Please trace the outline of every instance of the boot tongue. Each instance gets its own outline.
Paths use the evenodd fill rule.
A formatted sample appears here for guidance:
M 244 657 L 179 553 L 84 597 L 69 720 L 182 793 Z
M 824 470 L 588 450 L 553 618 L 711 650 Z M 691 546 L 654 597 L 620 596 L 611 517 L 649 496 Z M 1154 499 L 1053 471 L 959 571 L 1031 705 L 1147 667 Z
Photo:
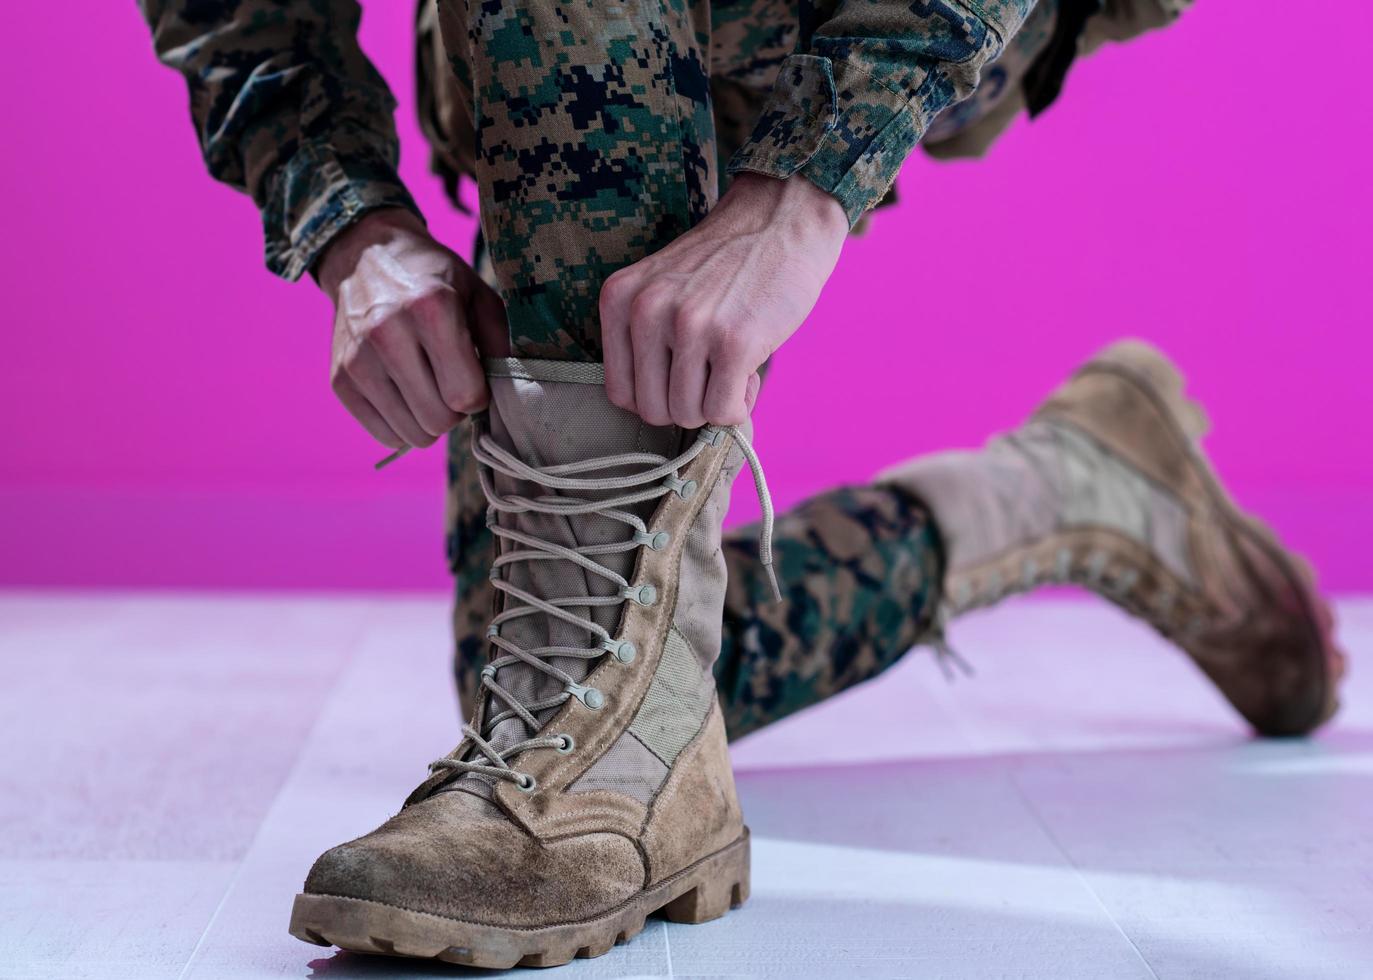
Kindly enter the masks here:
M 544 467 L 630 452 L 648 452 L 670 458 L 681 452 L 685 433 L 676 427 L 654 427 L 608 402 L 603 384 L 490 377 L 489 431 L 496 442 L 530 466 Z M 517 588 L 545 600 L 571 596 L 615 596 L 620 592 L 615 583 L 564 560 L 535 560 L 505 566 L 499 574 Z M 633 532 L 626 523 L 594 514 L 567 516 L 497 513 L 498 524 L 567 547 L 627 542 Z M 501 636 L 525 650 L 546 646 L 597 647 L 600 642 L 585 629 L 537 612 L 502 624 Z M 521 662 L 499 668 L 495 681 L 526 705 L 558 695 L 564 688 L 562 682 Z M 491 475 L 496 492 L 536 498 L 556 493 L 586 499 L 607 499 L 624 492 L 555 491 L 496 472 Z M 621 604 L 596 607 L 565 607 L 570 614 L 593 621 L 613 635 L 623 610 Z M 531 737 L 521 718 L 509 718 L 487 736 L 498 751 Z M 597 660 L 554 656 L 546 660 L 581 683 Z M 622 554 L 592 556 L 592 560 L 630 579 L 637 553 L 628 550 Z M 657 499 L 622 508 L 647 521 L 657 506 Z M 559 709 L 553 706 L 534 714 L 542 726 Z M 506 598 L 504 609 L 520 605 L 517 599 Z M 499 701 L 492 706 L 497 714 L 507 707 Z M 523 546 L 501 543 L 503 552 Z

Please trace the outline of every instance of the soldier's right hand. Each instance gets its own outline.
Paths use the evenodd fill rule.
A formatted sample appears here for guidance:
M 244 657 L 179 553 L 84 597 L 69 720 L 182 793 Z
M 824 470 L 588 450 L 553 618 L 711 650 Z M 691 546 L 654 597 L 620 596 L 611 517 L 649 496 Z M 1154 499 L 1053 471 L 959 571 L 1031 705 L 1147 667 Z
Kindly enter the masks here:
M 484 408 L 489 397 L 477 345 L 489 356 L 502 355 L 506 334 L 505 312 L 500 298 L 460 257 L 433 239 L 419 218 L 402 208 L 368 213 L 331 243 L 315 267 L 319 283 L 335 305 L 330 382 L 338 398 L 375 439 L 391 448 L 429 446 L 471 412 Z

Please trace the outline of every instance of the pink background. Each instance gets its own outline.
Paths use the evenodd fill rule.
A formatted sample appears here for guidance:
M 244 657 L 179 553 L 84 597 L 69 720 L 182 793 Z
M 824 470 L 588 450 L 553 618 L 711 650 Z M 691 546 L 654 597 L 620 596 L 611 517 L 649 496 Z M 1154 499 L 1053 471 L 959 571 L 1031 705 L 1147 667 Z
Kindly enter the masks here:
M 914 453 L 978 441 L 991 430 L 1013 424 L 1079 359 L 1115 336 L 1135 333 L 1160 343 L 1182 361 L 1217 423 L 1209 447 L 1242 502 L 1264 511 L 1338 589 L 1372 589 L 1373 405 L 1368 305 L 1371 96 L 1357 46 L 1373 32 L 1370 6 L 1315 0 L 1300 5 L 1203 1 L 1178 29 L 1100 55 L 1076 69 L 1061 102 L 1035 125 L 1018 125 L 985 162 L 949 166 L 913 159 L 899 183 L 905 205 L 877 217 L 867 238 L 853 242 L 811 322 L 782 354 L 757 416 L 759 446 L 780 504 Z M 5 260 L 0 268 L 5 344 L 1 360 L 0 583 L 32 585 L 442 589 L 442 454 L 435 449 L 374 475 L 375 448 L 334 402 L 326 382 L 329 310 L 312 285 L 279 283 L 261 268 L 259 222 L 251 204 L 204 177 L 178 77 L 156 65 L 133 3 L 17 4 L 6 13 L 11 42 L 1 65 Z M 402 170 L 440 237 L 465 251 L 474 223 L 446 209 L 413 122 L 408 5 L 373 3 L 364 22 L 364 44 L 397 88 L 405 153 Z M 740 492 L 739 517 L 754 507 Z

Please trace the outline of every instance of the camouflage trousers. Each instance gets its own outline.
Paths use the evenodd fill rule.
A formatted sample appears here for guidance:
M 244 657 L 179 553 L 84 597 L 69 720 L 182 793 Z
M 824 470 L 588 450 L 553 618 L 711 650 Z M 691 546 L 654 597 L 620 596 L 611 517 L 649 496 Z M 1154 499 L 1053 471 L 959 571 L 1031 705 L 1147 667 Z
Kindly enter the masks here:
M 491 275 L 507 303 L 512 349 L 519 356 L 600 360 L 597 296 L 608 274 L 664 246 L 703 218 L 718 197 L 721 170 L 709 85 L 713 67 L 738 85 L 768 85 L 768 70 L 791 52 L 795 37 L 770 33 L 743 16 L 715 20 L 741 42 L 711 46 L 711 8 L 706 2 L 533 4 L 440 0 L 436 14 L 445 54 L 459 91 L 454 104 L 472 106 L 475 175 Z M 762 576 L 752 530 L 732 532 L 724 544 L 729 573 L 722 650 L 715 667 L 719 694 L 731 737 L 740 736 L 881 673 L 927 633 L 938 601 L 942 559 L 936 530 L 921 503 L 888 487 L 850 487 L 818 496 L 777 519 L 773 552 L 785 595 L 777 604 Z M 487 575 L 495 551 L 464 423 L 449 440 L 448 550 L 457 588 L 455 672 L 464 709 L 469 710 L 488 651 L 484 632 L 495 599 Z M 722 50 L 749 54 L 737 64 L 719 64 Z M 769 4 L 717 6 L 755 12 Z
M 758 563 L 756 528 L 747 527 L 728 532 L 723 545 L 728 572 L 721 652 L 714 666 L 718 694 L 730 739 L 740 737 L 880 674 L 929 634 L 940 596 L 942 554 L 937 529 L 921 503 L 888 487 L 845 487 L 814 497 L 778 517 L 773 536 L 774 561 L 784 596 L 777 603 Z M 496 546 L 485 520 L 485 504 L 469 450 L 470 428 L 466 421 L 450 435 L 448 450 L 447 549 L 457 591 L 454 609 L 455 677 L 464 716 L 470 714 L 488 652 L 485 632 L 496 596 L 487 576 Z
M 460 176 L 477 178 L 488 274 L 506 299 L 513 349 L 521 355 L 596 360 L 601 356 L 596 310 L 600 285 L 610 273 L 667 244 L 706 215 L 725 181 L 724 164 L 747 138 L 781 65 L 797 44 L 795 0 L 667 0 L 659 5 L 590 0 L 572 3 L 518 4 L 510 0 L 440 0 L 422 5 L 418 22 L 421 122 L 434 150 L 434 164 L 454 193 Z M 803 503 L 778 519 L 773 542 L 784 601 L 775 604 L 760 574 L 752 528 L 729 533 L 724 543 L 728 572 L 722 649 L 714 670 L 730 737 L 739 737 L 879 674 L 931 632 L 944 564 L 937 529 L 924 505 L 887 487 L 841 488 Z M 1030 85 L 1058 38 L 1084 52 L 1168 23 L 1191 0 L 1109 0 L 1105 4 L 1040 0 L 971 96 L 936 119 L 922 145 L 937 157 L 979 156 L 1023 109 L 1040 110 L 1062 80 L 1049 78 L 1047 97 Z M 486 574 L 495 551 L 464 423 L 450 438 L 447 548 L 456 583 L 455 674 L 464 711 L 471 705 L 486 656 L 485 627 L 495 599 Z M 1081 35 L 1063 34 L 1073 10 L 1095 10 Z

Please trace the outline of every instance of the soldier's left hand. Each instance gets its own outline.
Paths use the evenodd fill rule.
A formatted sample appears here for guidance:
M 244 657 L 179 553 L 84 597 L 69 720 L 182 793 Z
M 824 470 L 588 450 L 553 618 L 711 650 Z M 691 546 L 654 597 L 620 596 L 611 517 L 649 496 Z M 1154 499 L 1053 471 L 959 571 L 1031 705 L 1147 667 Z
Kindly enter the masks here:
M 747 420 L 758 390 L 758 368 L 805 320 L 836 264 L 849 227 L 845 212 L 834 198 L 800 176 L 782 180 L 742 172 L 706 219 L 663 249 L 613 274 L 602 287 L 600 308 L 607 394 L 611 401 L 655 425 L 741 424 Z

